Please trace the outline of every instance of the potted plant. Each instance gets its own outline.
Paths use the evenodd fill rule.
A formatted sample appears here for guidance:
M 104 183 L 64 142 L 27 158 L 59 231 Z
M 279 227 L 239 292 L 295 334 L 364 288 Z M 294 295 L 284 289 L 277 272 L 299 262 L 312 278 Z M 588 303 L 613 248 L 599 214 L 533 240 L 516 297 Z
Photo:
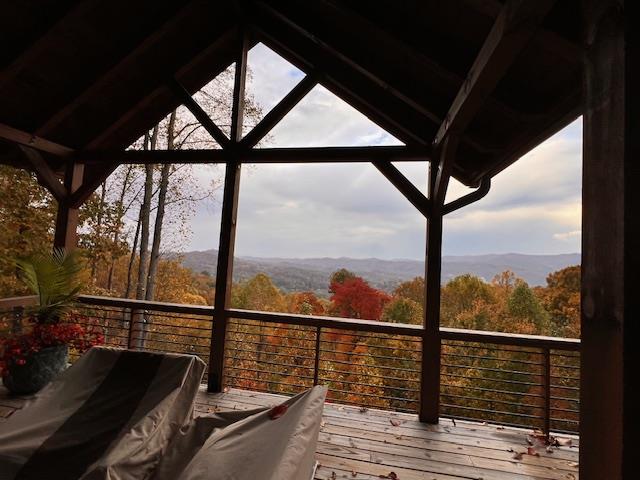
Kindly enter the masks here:
M 67 253 L 59 248 L 48 254 L 37 254 L 16 261 L 18 276 L 22 281 L 38 298 L 38 304 L 26 311 L 28 323 L 24 332 L 8 336 L 0 341 L 0 367 L 4 384 L 11 393 L 18 394 L 31 394 L 37 392 L 66 367 L 70 348 L 80 353 L 104 340 L 102 335 L 79 324 L 83 318 L 71 311 L 80 288 L 76 278 L 82 267 L 77 252 Z

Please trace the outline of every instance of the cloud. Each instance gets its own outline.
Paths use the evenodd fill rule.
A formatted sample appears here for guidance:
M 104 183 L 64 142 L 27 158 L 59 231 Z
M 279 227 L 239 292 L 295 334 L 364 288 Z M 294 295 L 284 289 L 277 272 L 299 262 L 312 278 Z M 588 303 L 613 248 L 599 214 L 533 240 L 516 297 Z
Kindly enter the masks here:
M 238 218 L 236 252 L 240 255 L 303 257 L 308 256 L 339 256 L 397 258 L 424 258 L 425 219 L 371 164 L 356 164 L 259 165 L 243 167 Z M 447 216 L 444 223 L 444 254 L 473 254 L 511 252 L 534 253 L 564 253 L 580 251 L 581 205 L 581 120 L 578 120 L 539 146 L 493 179 L 491 192 L 482 200 Z M 271 146 L 369 145 L 398 144 L 397 140 L 322 87 L 316 87 L 274 130 L 270 138 Z M 253 76 L 251 90 L 255 98 L 266 107 L 272 106 L 301 78 L 302 73 L 260 44 L 249 53 Z M 192 223 L 193 236 L 188 247 L 194 249 L 217 248 L 220 214 L 219 201 L 214 208 L 199 208 Z M 422 161 L 395 164 L 420 190 L 426 193 L 427 164 Z M 449 201 L 472 190 L 452 180 L 447 197 Z M 220 173 L 209 171 L 201 174 L 203 181 Z

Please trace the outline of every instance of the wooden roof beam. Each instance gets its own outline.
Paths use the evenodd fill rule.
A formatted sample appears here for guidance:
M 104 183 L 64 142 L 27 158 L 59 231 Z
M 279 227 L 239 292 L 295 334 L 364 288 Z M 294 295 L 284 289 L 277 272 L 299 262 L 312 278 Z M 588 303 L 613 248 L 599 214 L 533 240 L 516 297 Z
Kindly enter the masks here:
M 167 85 L 182 103 L 193 115 L 198 121 L 222 148 L 226 148 L 230 142 L 229 138 L 225 134 L 215 123 L 204 110 L 181 84 L 176 79 L 171 79 Z
M 431 206 L 430 202 L 424 194 L 411 182 L 389 161 L 378 160 L 371 163 L 396 187 L 396 188 L 410 203 L 416 207 L 425 218 L 429 218 L 431 214 Z
M 250 148 L 256 145 L 263 138 L 318 84 L 318 76 L 313 72 L 308 74 L 275 106 L 266 114 L 264 118 L 245 135 L 239 143 L 241 147 Z
M 362 95 L 361 88 L 352 88 L 335 79 L 335 75 L 330 72 L 322 59 L 312 59 L 308 56 L 301 56 L 289 43 L 279 40 L 276 35 L 263 28 L 257 20 L 252 26 L 255 33 L 263 43 L 301 70 L 308 74 L 313 71 L 322 71 L 321 84 L 333 93 L 365 115 L 385 130 L 407 144 L 420 145 L 427 145 L 428 141 L 419 130 L 423 130 L 417 123 L 410 127 L 398 120 L 399 115 L 392 115 L 380 108 Z M 389 94 L 373 83 L 369 89 L 381 93 L 375 97 L 380 98 Z M 425 117 L 416 112 L 414 112 L 426 121 Z
M 314 147 L 292 148 L 264 148 L 241 150 L 237 151 L 237 160 L 243 163 L 316 163 L 365 162 L 384 161 L 425 161 L 430 159 L 430 152 L 428 148 L 420 147 L 392 146 L 367 146 L 365 147 Z M 135 150 L 115 151 L 89 150 L 77 153 L 75 159 L 88 165 L 105 163 L 124 164 L 202 163 L 207 164 L 225 163 L 233 159 L 228 153 L 221 149 L 213 149 L 199 150 L 159 150 L 153 151 Z
M 0 138 L 21 145 L 48 153 L 61 157 L 71 156 L 74 152 L 74 149 L 48 140 L 12 127 L 8 125 L 0 123 Z
M 504 5 L 472 66 L 466 79 L 453 102 L 433 141 L 434 145 L 438 145 L 443 142 L 444 138 L 453 132 L 457 135 L 461 135 L 493 90 L 497 84 L 538 29 L 539 25 L 554 4 L 556 0 L 541 0 L 537 1 L 519 0 L 508 0 Z
M 45 187 L 54 197 L 58 201 L 60 201 L 67 196 L 67 191 L 60 178 L 51 168 L 39 152 L 32 148 L 21 145 L 18 147 L 22 152 L 27 162 L 35 173 L 39 183 Z

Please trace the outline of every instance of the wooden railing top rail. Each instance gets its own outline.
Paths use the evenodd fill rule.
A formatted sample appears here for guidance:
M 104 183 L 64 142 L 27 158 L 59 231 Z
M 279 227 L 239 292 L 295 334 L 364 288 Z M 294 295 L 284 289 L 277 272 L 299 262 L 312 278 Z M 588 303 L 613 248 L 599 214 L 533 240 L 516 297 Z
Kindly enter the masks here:
M 225 312 L 227 319 L 240 319 L 314 327 L 368 332 L 416 337 L 422 337 L 425 331 L 423 327 L 417 325 L 403 324 L 325 316 L 313 316 L 283 313 L 277 313 L 238 309 L 230 309 Z M 442 340 L 470 342 L 572 351 L 579 351 L 581 344 L 580 339 L 542 336 L 501 332 L 493 332 L 441 327 L 440 334 Z M 80 295 L 79 300 L 81 304 L 136 310 L 147 310 L 213 317 L 214 307 L 208 306 L 190 305 L 87 295 Z M 25 296 L 0 299 L 0 309 L 5 310 L 20 306 L 34 305 L 37 301 L 37 296 Z

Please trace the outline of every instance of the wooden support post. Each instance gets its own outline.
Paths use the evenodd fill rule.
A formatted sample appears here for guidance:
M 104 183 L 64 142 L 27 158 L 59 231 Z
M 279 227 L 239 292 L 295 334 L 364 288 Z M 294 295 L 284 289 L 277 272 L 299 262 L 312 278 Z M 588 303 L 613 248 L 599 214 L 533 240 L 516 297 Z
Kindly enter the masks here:
M 630 91 L 638 86 L 637 35 L 631 33 L 631 18 L 625 19 L 624 2 L 615 0 L 582 0 L 586 37 L 583 169 L 582 299 L 581 322 L 580 476 L 581 480 L 616 480 L 637 478 L 638 418 L 638 318 L 640 314 L 640 296 L 637 291 L 640 266 L 640 198 L 638 160 L 640 155 L 639 124 L 639 101 Z
M 219 392 L 223 390 L 224 356 L 228 318 L 225 311 L 230 307 L 237 212 L 238 205 L 241 165 L 237 158 L 233 158 L 226 165 L 218 256 L 210 356 L 209 366 L 208 387 L 208 392 Z M 231 140 L 235 149 L 242 136 L 242 124 L 244 109 L 246 66 L 248 43 L 246 36 L 242 36 L 236 66 L 232 109 Z
M 81 185 L 84 171 L 84 164 L 70 161 L 65 172 L 64 185 L 67 193 L 65 197 L 58 201 L 58 207 L 54 240 L 54 248 L 61 248 L 67 250 L 73 250 L 77 245 L 78 206 L 72 204 L 72 196 Z
M 430 215 L 427 219 L 427 239 L 425 263 L 425 294 L 424 331 L 422 343 L 421 387 L 419 416 L 421 422 L 434 423 L 439 422 L 440 390 L 441 340 L 440 331 L 440 311 L 441 267 L 444 202 L 453 163 L 458 143 L 458 137 L 446 137 L 441 147 L 436 150 L 434 157 L 438 161 L 430 163 L 429 182 Z

